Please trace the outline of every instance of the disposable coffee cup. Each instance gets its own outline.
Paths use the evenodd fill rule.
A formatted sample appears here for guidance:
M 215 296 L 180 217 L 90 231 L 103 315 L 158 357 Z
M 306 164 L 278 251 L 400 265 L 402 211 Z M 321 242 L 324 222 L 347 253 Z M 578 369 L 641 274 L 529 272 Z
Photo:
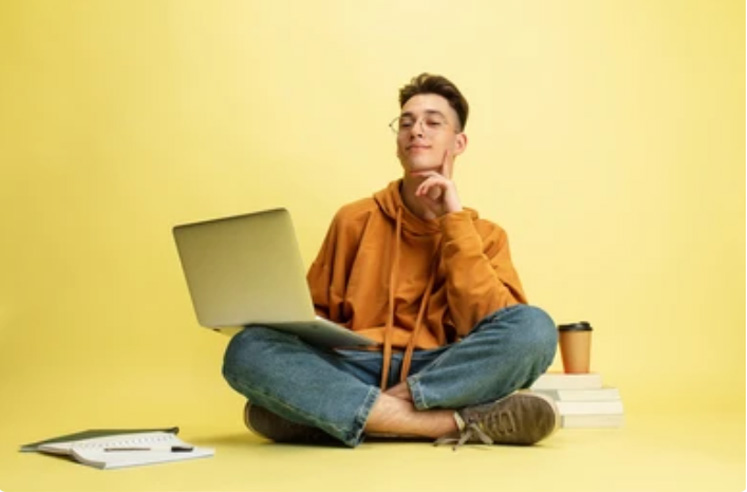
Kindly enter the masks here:
M 569 374 L 588 373 L 590 369 L 590 356 L 592 327 L 587 321 L 575 323 L 559 325 L 559 342 L 564 371 Z

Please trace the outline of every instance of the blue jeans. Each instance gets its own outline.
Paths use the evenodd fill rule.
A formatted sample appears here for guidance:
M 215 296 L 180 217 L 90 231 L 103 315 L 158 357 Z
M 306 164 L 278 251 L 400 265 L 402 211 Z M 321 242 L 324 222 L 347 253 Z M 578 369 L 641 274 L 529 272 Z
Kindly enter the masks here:
M 229 384 L 252 402 L 292 421 L 317 427 L 349 446 L 354 447 L 362 441 L 364 427 L 370 411 L 380 394 L 379 384 L 383 362 L 382 353 L 359 350 L 327 349 L 309 345 L 293 335 L 260 326 L 253 326 L 242 331 L 231 339 L 225 354 L 223 373 Z M 557 331 L 553 320 L 543 311 L 535 307 L 519 304 L 502 309 L 486 317 L 461 341 L 436 349 L 415 351 L 407 381 L 416 409 L 452 408 L 456 409 L 499 399 L 519 389 L 529 387 L 552 363 L 557 345 Z M 391 387 L 399 382 L 402 353 L 393 353 L 388 383 Z

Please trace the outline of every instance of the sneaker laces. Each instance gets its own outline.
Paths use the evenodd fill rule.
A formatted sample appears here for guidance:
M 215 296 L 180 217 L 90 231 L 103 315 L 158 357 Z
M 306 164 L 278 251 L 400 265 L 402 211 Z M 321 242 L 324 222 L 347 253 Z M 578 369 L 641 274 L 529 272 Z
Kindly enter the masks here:
M 434 446 L 450 443 L 455 443 L 452 449 L 455 451 L 464 444 L 473 441 L 475 437 L 485 444 L 492 445 L 494 441 L 483 429 L 478 421 L 478 417 L 471 417 L 459 432 L 458 436 L 449 435 L 441 437 L 434 442 Z M 488 414 L 483 416 L 483 423 L 487 431 L 495 435 L 509 435 L 515 432 L 517 427 L 512 413 L 507 411 L 502 411 L 495 414 Z

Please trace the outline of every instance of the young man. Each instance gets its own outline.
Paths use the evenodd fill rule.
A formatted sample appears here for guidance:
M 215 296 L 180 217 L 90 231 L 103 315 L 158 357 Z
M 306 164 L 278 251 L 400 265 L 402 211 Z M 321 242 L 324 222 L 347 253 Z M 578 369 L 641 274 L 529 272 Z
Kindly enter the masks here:
M 376 350 L 324 349 L 308 345 L 293 336 L 261 326 L 246 329 L 232 339 L 227 350 L 223 374 L 231 386 L 248 398 L 244 420 L 253 431 L 278 442 L 340 442 L 353 448 L 367 435 L 404 436 L 505 444 L 533 444 L 550 435 L 560 422 L 555 405 L 548 399 L 524 390 L 552 363 L 557 343 L 556 325 L 544 311 L 527 305 L 519 278 L 511 262 L 506 234 L 501 228 L 463 207 L 452 178 L 454 159 L 468 147 L 464 131 L 469 105 L 454 84 L 440 76 L 421 74 L 400 90 L 401 113 L 390 125 L 397 135 L 397 154 L 403 169 L 403 177 L 372 196 L 342 207 L 336 214 L 320 251 L 307 276 L 318 314 L 380 342 Z

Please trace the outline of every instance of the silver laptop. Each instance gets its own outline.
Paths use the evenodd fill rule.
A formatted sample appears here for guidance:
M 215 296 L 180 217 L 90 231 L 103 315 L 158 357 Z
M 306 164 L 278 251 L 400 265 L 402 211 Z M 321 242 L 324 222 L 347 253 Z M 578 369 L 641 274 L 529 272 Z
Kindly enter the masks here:
M 194 308 L 200 325 L 231 334 L 248 325 L 261 325 L 292 333 L 313 344 L 342 347 L 376 345 L 373 341 L 344 327 L 319 317 L 315 314 L 297 241 L 289 212 L 283 208 L 177 226 L 172 229 Z

